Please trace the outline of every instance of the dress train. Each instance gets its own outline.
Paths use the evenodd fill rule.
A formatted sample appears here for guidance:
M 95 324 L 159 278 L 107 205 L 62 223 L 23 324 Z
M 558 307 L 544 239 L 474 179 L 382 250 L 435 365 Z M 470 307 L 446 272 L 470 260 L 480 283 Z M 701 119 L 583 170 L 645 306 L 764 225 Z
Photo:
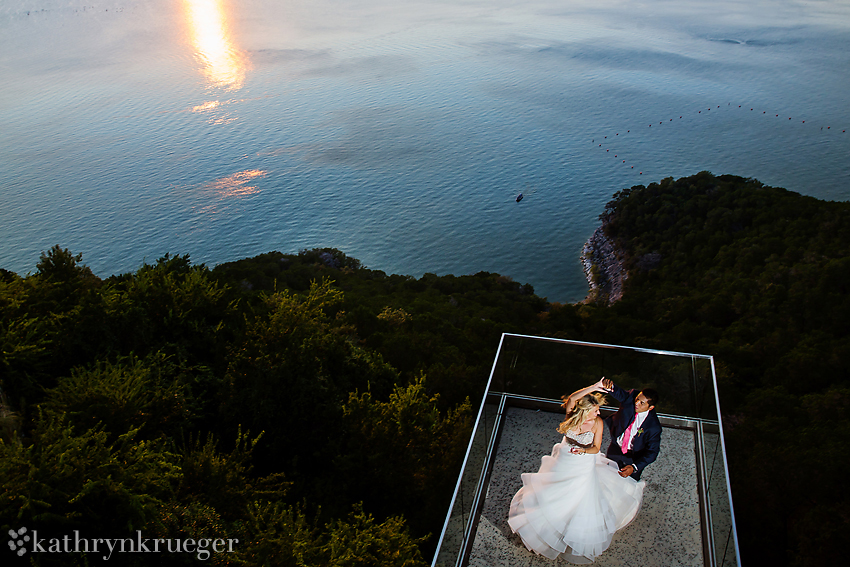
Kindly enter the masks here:
M 629 524 L 639 512 L 645 482 L 619 476 L 617 464 L 601 454 L 575 454 L 568 452 L 573 445 L 586 446 L 593 438 L 592 432 L 575 435 L 569 432 L 561 442 L 553 446 L 552 454 L 542 457 L 539 472 L 522 474 L 523 487 L 517 492 L 511 503 L 508 522 L 513 532 L 518 534 L 528 549 L 553 560 L 562 554 L 571 563 L 591 563 L 609 547 L 614 533 Z

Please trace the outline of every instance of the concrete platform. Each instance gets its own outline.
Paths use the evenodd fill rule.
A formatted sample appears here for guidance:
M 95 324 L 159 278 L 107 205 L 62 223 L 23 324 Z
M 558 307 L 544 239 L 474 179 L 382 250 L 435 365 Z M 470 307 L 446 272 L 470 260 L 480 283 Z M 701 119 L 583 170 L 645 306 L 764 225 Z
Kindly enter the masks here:
M 594 564 L 600 566 L 671 567 L 704 565 L 698 495 L 694 432 L 666 427 L 662 433 L 661 451 L 657 460 L 644 471 L 642 478 L 646 483 L 642 508 L 634 521 L 615 535 L 610 547 Z M 508 407 L 504 417 L 505 421 L 475 539 L 468 564 L 475 567 L 550 567 L 570 564 L 561 559 L 553 561 L 528 551 L 506 523 L 511 498 L 522 487 L 521 472 L 537 472 L 542 455 L 550 454 L 553 446 L 562 439 L 555 429 L 563 418 L 562 414 Z M 607 448 L 610 439 L 606 429 L 602 447 Z

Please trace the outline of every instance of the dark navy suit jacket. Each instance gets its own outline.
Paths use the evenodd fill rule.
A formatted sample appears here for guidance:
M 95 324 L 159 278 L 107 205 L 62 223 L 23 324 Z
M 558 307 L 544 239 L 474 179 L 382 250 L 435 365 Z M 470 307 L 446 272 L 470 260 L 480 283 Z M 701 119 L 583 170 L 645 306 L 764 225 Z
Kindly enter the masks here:
M 631 476 L 638 481 L 646 466 L 653 462 L 660 452 L 661 424 L 654 410 L 649 411 L 640 428 L 643 432 L 634 434 L 631 449 L 624 455 L 616 440 L 632 422 L 635 415 L 635 400 L 640 391 L 634 389 L 626 391 L 613 384 L 612 396 L 620 402 L 618 412 L 604 419 L 608 427 L 612 438 L 606 456 L 619 464 L 621 468 L 630 464 L 635 467 L 635 471 Z

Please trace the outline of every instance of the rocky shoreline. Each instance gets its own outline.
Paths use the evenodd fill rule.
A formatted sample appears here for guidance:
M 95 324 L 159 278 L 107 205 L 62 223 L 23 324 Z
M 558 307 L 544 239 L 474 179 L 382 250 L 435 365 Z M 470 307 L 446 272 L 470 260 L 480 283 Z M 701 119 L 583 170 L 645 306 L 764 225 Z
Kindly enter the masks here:
M 590 289 L 589 293 L 582 303 L 588 303 L 603 300 L 609 305 L 621 299 L 623 295 L 623 284 L 628 277 L 628 273 L 624 266 L 624 262 L 615 245 L 605 234 L 605 222 L 595 230 L 582 249 L 581 260 Z

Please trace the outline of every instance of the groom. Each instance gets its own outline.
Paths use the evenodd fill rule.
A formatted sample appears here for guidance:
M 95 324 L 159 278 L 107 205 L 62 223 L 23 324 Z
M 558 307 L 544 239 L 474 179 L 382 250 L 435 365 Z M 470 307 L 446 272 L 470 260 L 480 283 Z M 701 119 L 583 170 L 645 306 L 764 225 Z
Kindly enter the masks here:
M 603 387 L 611 393 L 621 404 L 616 413 L 604 419 L 613 438 L 605 456 L 621 465 L 619 475 L 625 477 L 629 476 L 639 481 L 642 471 L 657 458 L 660 450 L 661 424 L 654 410 L 659 398 L 658 394 L 654 389 L 634 390 L 626 391 L 620 388 L 609 379 L 603 379 Z

